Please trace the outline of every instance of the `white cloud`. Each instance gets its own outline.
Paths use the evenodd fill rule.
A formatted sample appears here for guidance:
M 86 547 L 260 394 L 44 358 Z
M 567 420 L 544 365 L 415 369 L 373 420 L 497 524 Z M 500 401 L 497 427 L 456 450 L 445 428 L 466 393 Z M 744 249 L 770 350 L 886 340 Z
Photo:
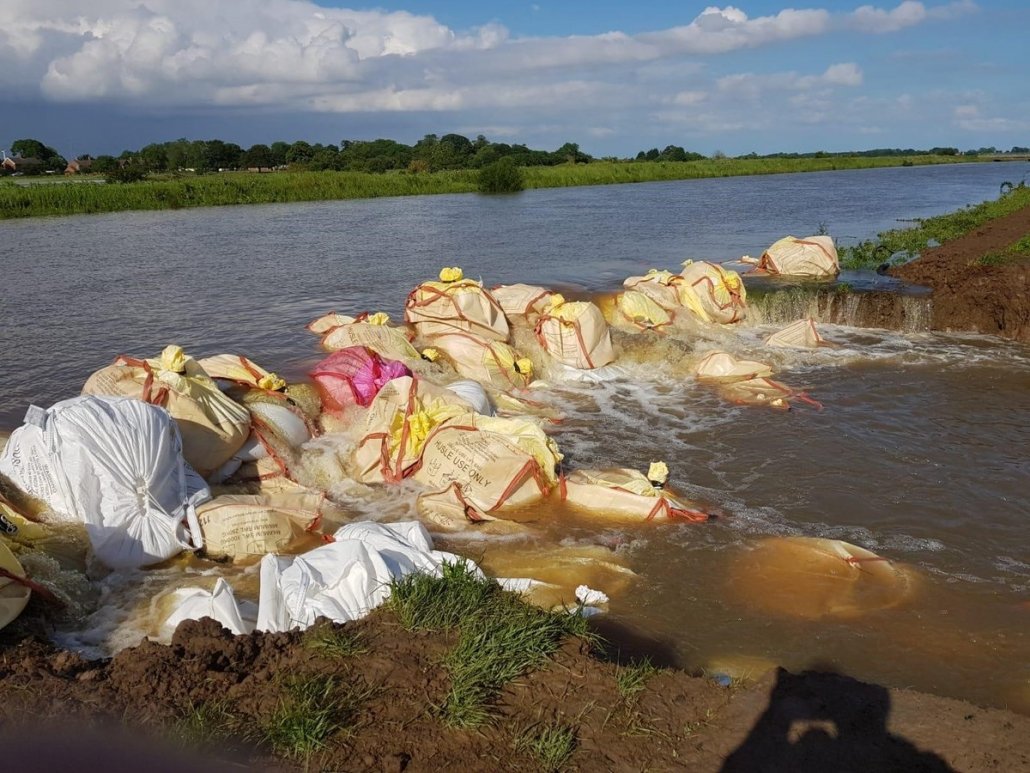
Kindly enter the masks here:
M 955 107 L 953 112 L 954 124 L 961 129 L 973 132 L 1021 132 L 1030 130 L 1030 121 L 1012 119 L 999 116 L 987 117 L 982 115 L 979 106 L 972 104 L 963 104 Z
M 854 63 L 841 63 L 829 66 L 821 75 L 802 76 L 795 72 L 765 73 L 766 74 L 744 73 L 725 76 L 717 80 L 716 85 L 721 92 L 737 95 L 742 98 L 757 98 L 773 92 L 798 91 L 806 91 L 837 86 L 851 87 L 861 85 L 863 78 L 862 70 Z
M 971 0 L 961 0 L 928 9 L 923 3 L 916 0 L 905 0 L 889 11 L 870 5 L 861 6 L 849 15 L 849 25 L 859 31 L 875 33 L 892 33 L 919 24 L 929 19 L 948 20 L 978 10 L 977 5 Z

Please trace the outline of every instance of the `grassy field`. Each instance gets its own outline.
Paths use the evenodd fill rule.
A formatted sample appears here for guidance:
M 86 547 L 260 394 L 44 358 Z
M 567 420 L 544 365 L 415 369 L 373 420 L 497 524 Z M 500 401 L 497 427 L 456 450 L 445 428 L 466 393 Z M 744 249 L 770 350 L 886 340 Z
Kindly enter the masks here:
M 84 178 L 70 178 L 77 184 L 60 184 L 52 178 L 45 178 L 48 185 L 0 180 L 0 219 L 41 216 L 247 204 L 296 202 L 469 192 L 477 190 L 477 170 L 462 170 L 430 173 L 289 172 L 265 173 L 236 172 L 148 179 L 137 183 L 107 184 L 98 179 L 95 184 L 81 184 Z M 524 173 L 526 188 L 544 188 L 835 170 L 964 162 L 970 159 L 952 156 L 795 158 L 791 159 L 711 159 L 687 162 L 595 162 L 588 164 L 525 168 Z
M 1030 187 L 1020 185 L 1004 193 L 996 200 L 988 201 L 951 213 L 917 221 L 916 227 L 886 231 L 879 234 L 875 240 L 869 240 L 850 247 L 841 248 L 839 254 L 841 265 L 846 268 L 875 268 L 885 263 L 904 263 L 929 247 L 947 242 L 969 233 L 987 221 L 1000 217 L 1030 206 Z M 1017 259 L 1030 249 L 1030 237 L 1012 246 L 1010 250 L 987 258 L 988 262 L 1002 263 Z

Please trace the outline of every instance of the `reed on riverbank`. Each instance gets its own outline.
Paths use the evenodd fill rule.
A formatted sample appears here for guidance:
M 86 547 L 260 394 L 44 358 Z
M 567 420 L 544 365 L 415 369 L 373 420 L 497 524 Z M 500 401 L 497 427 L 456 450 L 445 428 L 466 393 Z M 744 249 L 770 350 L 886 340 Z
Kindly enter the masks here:
M 897 264 L 906 262 L 916 257 L 925 249 L 947 242 L 965 235 L 989 221 L 1012 213 L 1030 206 L 1030 186 L 1020 185 L 1016 187 L 1009 187 L 997 200 L 990 200 L 955 212 L 916 221 L 916 225 L 911 228 L 895 229 L 878 234 L 877 239 L 865 241 L 853 246 L 840 248 L 839 255 L 841 266 L 853 269 L 876 268 L 886 263 Z
M 395 172 L 380 174 L 357 172 L 285 172 L 267 173 L 233 172 L 154 179 L 122 184 L 86 183 L 75 177 L 76 184 L 29 184 L 0 181 L 0 219 L 42 216 L 248 204 L 279 203 L 471 192 L 478 190 L 478 170 L 459 170 L 428 173 Z M 525 188 L 544 188 L 819 171 L 964 162 L 960 156 L 922 156 L 794 158 L 712 159 L 684 162 L 609 162 L 524 168 Z

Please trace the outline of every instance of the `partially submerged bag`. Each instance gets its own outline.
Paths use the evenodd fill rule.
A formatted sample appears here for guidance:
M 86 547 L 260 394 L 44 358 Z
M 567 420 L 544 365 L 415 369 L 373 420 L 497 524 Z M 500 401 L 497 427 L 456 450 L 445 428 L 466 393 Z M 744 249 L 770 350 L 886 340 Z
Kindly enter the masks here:
M 627 467 L 608 470 L 576 470 L 562 480 L 560 489 L 563 500 L 573 507 L 595 515 L 633 520 L 676 519 L 699 522 L 708 520 L 708 515 L 690 507 L 662 488 L 657 486 L 639 471 Z
M 234 560 L 263 556 L 267 553 L 295 552 L 305 547 L 312 547 L 321 542 L 320 529 L 325 498 L 319 493 L 268 493 L 257 495 L 222 495 L 197 508 L 197 517 L 204 539 L 204 554 L 215 557 L 228 557 Z
M 545 312 L 548 308 L 551 291 L 538 286 L 517 283 L 512 285 L 502 285 L 492 288 L 490 292 L 501 307 L 509 321 L 521 321 L 533 323 L 538 315 Z
M 435 491 L 441 491 L 457 484 L 465 501 L 477 511 L 487 514 L 506 508 L 514 508 L 537 502 L 550 492 L 552 484 L 547 473 L 532 452 L 518 445 L 518 438 L 479 429 L 460 420 L 437 428 L 425 443 L 420 464 L 412 477 Z
M 560 294 L 552 294 L 551 305 L 547 312 L 540 316 L 535 329 L 537 339 L 546 352 L 563 364 L 580 369 L 600 368 L 614 361 L 615 357 L 607 324 L 601 311 L 595 304 L 587 302 L 566 302 Z
M 472 406 L 453 392 L 414 377 L 402 377 L 386 383 L 369 407 L 361 437 L 353 454 L 356 478 L 364 483 L 381 482 L 398 482 L 411 473 L 420 460 L 423 447 L 430 433 L 439 426 L 459 417 L 473 414 Z
M 367 407 L 385 384 L 395 378 L 412 375 L 410 369 L 401 362 L 383 359 L 374 351 L 366 347 L 349 347 L 334 352 L 317 364 L 309 374 L 319 389 L 325 409 L 340 411 L 352 405 Z
M 833 347 L 832 343 L 827 341 L 820 336 L 812 318 L 799 320 L 779 331 L 765 338 L 765 345 L 775 348 L 804 348 Z
M 110 568 L 134 568 L 157 563 L 186 550 L 204 546 L 194 507 L 211 497 L 205 484 L 182 457 L 179 430 L 166 411 L 141 401 L 125 398 L 83 396 L 55 404 L 48 410 L 30 407 L 25 424 L 13 433 L 0 458 L 0 470 L 28 493 L 43 500 L 70 521 L 84 523 L 96 557 Z
M 758 262 L 756 270 L 778 275 L 810 277 L 836 277 L 840 270 L 837 251 L 831 236 L 820 235 L 803 238 L 788 236 L 773 243 L 763 254 Z
M 743 320 L 746 316 L 746 292 L 740 275 L 719 265 L 704 261 L 688 261 L 684 262 L 680 278 L 676 283 L 680 305 L 689 309 L 702 321 L 728 324 Z
M 650 269 L 646 275 L 628 277 L 623 284 L 626 289 L 641 293 L 669 312 L 681 307 L 676 283 L 680 280 L 679 276 L 666 270 Z
M 186 587 L 176 589 L 160 600 L 163 606 L 169 606 L 173 609 L 160 624 L 159 639 L 164 642 L 170 641 L 178 625 L 185 620 L 199 620 L 206 617 L 214 619 L 234 635 L 248 634 L 254 631 L 256 620 L 256 606 L 251 602 L 238 603 L 231 587 L 225 579 L 218 577 L 212 590 L 199 587 Z
M 820 409 L 822 405 L 804 392 L 795 390 L 770 378 L 762 377 L 721 384 L 720 391 L 724 399 L 739 405 L 766 406 L 781 410 L 790 410 L 790 401 L 796 399 Z
M 730 594 L 740 602 L 774 615 L 813 620 L 827 617 L 850 618 L 901 605 L 912 597 L 917 587 L 917 577 L 913 571 L 857 546 L 837 540 L 802 537 L 774 537 L 761 540 L 753 549 L 743 553 L 732 563 L 728 583 Z
M 452 333 L 435 336 L 432 345 L 443 353 L 461 375 L 503 390 L 521 390 L 527 388 L 533 377 L 533 368 L 531 360 L 520 356 L 514 348 L 503 342 L 484 339 L 472 334 Z
M 114 364 L 92 374 L 83 387 L 83 394 L 131 397 L 165 408 L 178 424 L 185 458 L 196 471 L 205 477 L 217 470 L 237 452 L 250 434 L 250 414 L 247 409 L 224 394 L 193 358 L 186 355 L 179 346 L 165 347 L 159 358 L 147 360 L 119 357 Z
M 0 630 L 19 616 L 28 603 L 31 593 L 30 587 L 26 580 L 26 573 L 18 560 L 7 546 L 0 542 Z
M 356 319 L 333 312 L 315 320 L 307 326 L 309 330 L 322 336 L 320 343 L 324 350 L 335 351 L 356 346 L 364 346 L 374 351 L 384 358 L 399 360 L 418 360 L 420 356 L 417 350 L 410 343 L 411 338 L 406 330 L 388 325 L 389 317 L 381 313 L 359 315 Z
M 630 327 L 639 330 L 659 330 L 672 324 L 674 317 L 674 312 L 667 310 L 646 294 L 635 290 L 629 290 L 617 295 L 615 300 L 612 324 Z
M 335 533 L 333 542 L 296 557 L 268 555 L 261 562 L 260 599 L 257 626 L 259 631 L 276 632 L 309 627 L 320 616 L 337 623 L 360 619 L 390 596 L 390 583 L 416 571 L 439 576 L 444 563 L 467 563 L 462 557 L 432 549 L 432 541 L 422 525 L 416 522 L 384 524 L 371 522 L 359 522 L 344 526 Z
M 728 383 L 772 376 L 772 370 L 770 366 L 762 362 L 747 360 L 739 360 L 728 353 L 720 351 L 713 351 L 703 358 L 695 369 L 695 375 L 699 380 L 704 381 Z
M 472 333 L 491 340 L 506 341 L 509 336 L 508 321 L 502 308 L 490 292 L 483 287 L 481 282 L 464 278 L 460 268 L 444 268 L 440 273 L 440 281 L 425 281 L 410 293 L 405 304 L 405 320 L 414 325 L 421 336 L 427 338 L 448 333 L 461 332 Z

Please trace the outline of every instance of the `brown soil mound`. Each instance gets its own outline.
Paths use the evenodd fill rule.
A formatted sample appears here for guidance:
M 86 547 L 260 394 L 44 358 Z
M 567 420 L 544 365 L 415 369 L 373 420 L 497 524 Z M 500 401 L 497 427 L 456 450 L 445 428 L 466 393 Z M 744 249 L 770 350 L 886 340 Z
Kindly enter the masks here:
M 773 672 L 756 685 L 726 687 L 676 671 L 658 671 L 633 695 L 619 692 L 619 666 L 596 658 L 581 641 L 568 641 L 546 667 L 524 676 L 502 692 L 489 725 L 474 731 L 451 729 L 437 716 L 450 684 L 440 660 L 455 642 L 449 635 L 406 632 L 389 613 L 381 611 L 358 623 L 318 626 L 357 636 L 361 652 L 335 658 L 311 647 L 310 633 L 260 634 L 234 637 L 210 620 L 182 623 L 169 647 L 145 642 L 106 661 L 91 662 L 32 638 L 8 647 L 0 660 L 0 702 L 7 767 L 22 771 L 64 769 L 71 763 L 90 770 L 221 770 L 237 766 L 265 769 L 304 768 L 305 761 L 273 757 L 261 736 L 282 704 L 291 679 L 313 675 L 333 677 L 337 688 L 353 698 L 338 730 L 306 761 L 309 770 L 478 771 L 549 769 L 520 741 L 549 726 L 568 726 L 575 734 L 575 749 L 565 768 L 585 770 L 862 771 L 1030 770 L 1030 718 L 944 698 L 879 687 L 834 674 Z M 170 739 L 199 716 L 222 738 L 202 752 L 174 745 Z
M 981 264 L 980 260 L 990 253 L 1003 250 L 1030 233 L 1030 207 L 981 225 L 973 232 L 939 247 L 928 250 L 917 260 L 891 270 L 891 274 L 907 281 L 933 288 L 933 328 L 938 330 L 973 331 L 1004 336 L 1023 341 L 1030 341 L 1030 260 L 1025 259 L 994 266 Z

